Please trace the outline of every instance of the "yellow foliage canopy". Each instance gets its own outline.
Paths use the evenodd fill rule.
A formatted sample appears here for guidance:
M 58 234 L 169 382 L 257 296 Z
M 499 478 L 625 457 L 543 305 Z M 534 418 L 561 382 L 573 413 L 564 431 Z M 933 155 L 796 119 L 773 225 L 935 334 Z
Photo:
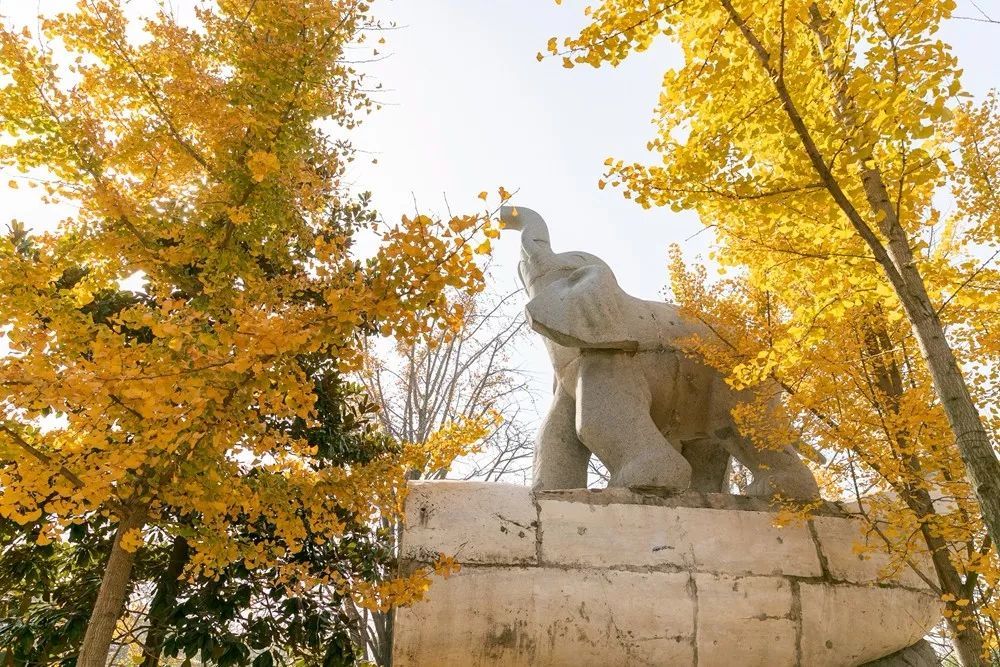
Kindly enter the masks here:
M 333 359 L 342 373 L 357 370 L 361 338 L 378 333 L 411 341 L 456 318 L 445 292 L 478 290 L 482 280 L 473 249 L 492 224 L 485 218 L 464 215 L 445 222 L 418 215 L 391 226 L 381 224 L 348 192 L 344 177 L 351 147 L 331 134 L 352 128 L 372 103 L 363 93 L 362 76 L 347 63 L 345 48 L 370 21 L 358 3 L 236 0 L 199 4 L 193 25 L 181 24 L 165 11 L 131 22 L 120 0 L 87 0 L 71 12 L 42 20 L 40 34 L 0 29 L 0 164 L 47 175 L 45 202 L 71 204 L 76 212 L 50 233 L 15 233 L 0 243 L 0 318 L 12 352 L 0 360 L 0 515 L 19 521 L 63 525 L 142 506 L 151 526 L 178 531 L 177 517 L 197 517 L 183 529 L 193 548 L 192 567 L 210 574 L 238 558 L 251 566 L 268 564 L 300 547 L 306 531 L 336 541 L 343 528 L 338 511 L 364 518 L 399 507 L 405 467 L 429 462 L 440 467 L 477 441 L 484 425 L 460 424 L 424 446 L 410 445 L 363 466 L 318 468 L 307 463 L 312 447 L 262 420 L 314 422 L 315 388 L 297 360 L 308 354 Z M 236 516 L 251 524 L 264 517 L 276 526 L 274 539 L 254 541 L 229 529 Z M 381 239 L 370 258 L 352 252 L 353 234 L 363 229 Z M 125 550 L 138 549 L 144 536 L 137 530 L 122 537 Z M 141 276 L 142 292 L 122 292 L 118 282 Z M 40 429 L 43 417 L 57 415 L 56 427 Z
M 589 21 L 577 35 L 547 43 L 547 51 L 568 66 L 616 64 L 664 36 L 683 49 L 684 65 L 666 72 L 654 116 L 653 164 L 629 163 L 609 157 L 600 187 L 611 184 L 642 205 L 696 210 L 718 241 L 712 258 L 738 278 L 714 284 L 673 256 L 673 291 L 686 310 L 714 328 L 715 340 L 692 341 L 692 348 L 729 375 L 734 386 L 771 385 L 784 395 L 787 409 L 802 437 L 830 453 L 831 463 L 823 472 L 828 492 L 837 496 L 887 492 L 873 505 L 887 544 L 902 564 L 917 541 L 948 555 L 936 564 L 956 637 L 968 630 L 971 610 L 997 617 L 992 593 L 1000 577 L 993 537 L 998 535 L 996 443 L 1000 434 L 1000 416 L 994 408 L 1000 388 L 1000 275 L 993 262 L 1000 254 L 1000 101 L 994 93 L 977 106 L 963 93 L 957 59 L 935 33 L 956 8 L 953 0 L 858 2 L 851 0 L 606 0 L 584 11 Z M 748 409 L 742 416 L 746 429 L 766 440 L 770 430 Z M 977 660 L 975 641 L 960 647 L 963 661 Z

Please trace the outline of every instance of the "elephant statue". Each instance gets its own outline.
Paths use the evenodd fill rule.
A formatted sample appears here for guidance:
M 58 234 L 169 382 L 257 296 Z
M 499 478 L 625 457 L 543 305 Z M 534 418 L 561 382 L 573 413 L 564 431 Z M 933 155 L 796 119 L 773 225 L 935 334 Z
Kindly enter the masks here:
M 527 208 L 506 206 L 501 209 L 503 228 L 521 231 L 520 277 L 530 299 L 525 309 L 529 325 L 544 337 L 555 375 L 554 398 L 538 434 L 534 459 L 534 489 L 586 488 L 589 457 L 594 453 L 610 472 L 610 487 L 658 487 L 672 493 L 692 489 L 707 492 L 728 492 L 729 456 L 733 457 L 752 472 L 751 495 L 815 499 L 819 497 L 816 479 L 791 446 L 764 450 L 739 433 L 731 415 L 733 407 L 752 396 L 729 387 L 720 373 L 680 351 L 676 342 L 702 330 L 698 324 L 682 317 L 674 304 L 642 300 L 624 293 L 609 266 L 597 256 L 582 252 L 553 253 L 546 224 L 539 214 Z

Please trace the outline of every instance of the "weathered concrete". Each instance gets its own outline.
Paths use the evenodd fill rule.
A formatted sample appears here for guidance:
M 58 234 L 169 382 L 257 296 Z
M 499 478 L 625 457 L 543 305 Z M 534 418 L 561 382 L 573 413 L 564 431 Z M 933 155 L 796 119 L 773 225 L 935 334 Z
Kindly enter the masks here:
M 678 507 L 773 512 L 778 508 L 771 499 L 762 497 L 731 495 L 727 493 L 702 492 L 691 490 L 681 493 L 669 493 L 657 488 L 609 488 L 599 489 L 576 488 L 571 489 L 533 490 L 533 497 L 537 500 L 558 500 L 589 505 L 640 505 L 666 507 Z M 845 517 L 851 516 L 852 512 L 846 510 L 843 504 L 819 500 L 817 509 L 813 510 L 813 515 Z
M 542 569 L 538 568 L 485 568 L 471 565 L 447 580 L 433 585 L 426 602 L 397 614 L 394 666 L 496 665 L 533 667 L 537 665 L 595 665 L 606 664 L 608 646 L 615 646 L 623 665 L 694 665 L 694 600 L 689 587 L 689 575 L 680 573 Z M 670 603 L 647 606 L 634 603 L 647 597 L 654 590 Z
M 826 504 L 812 520 L 777 528 L 775 510 L 762 501 L 716 494 L 691 493 L 669 497 L 618 490 L 601 492 L 575 491 L 529 493 L 519 487 L 497 484 L 423 482 L 411 484 L 402 552 L 412 561 L 426 561 L 439 552 L 452 553 L 464 567 L 460 573 L 434 583 L 425 601 L 397 612 L 394 653 L 396 667 L 447 665 L 560 667 L 602 665 L 813 667 L 860 665 L 914 645 L 939 618 L 939 604 L 918 578 L 881 579 L 880 565 L 857 560 L 851 540 L 859 539 L 858 524 L 838 507 Z
M 800 590 L 802 638 L 801 637 L 802 664 L 811 667 L 838 667 L 865 663 L 895 652 L 919 641 L 940 618 L 940 604 L 938 598 L 928 591 L 819 583 L 801 583 Z
M 414 483 L 410 485 L 406 506 L 407 519 L 403 558 L 414 561 L 431 561 L 441 552 L 457 557 L 461 563 L 502 564 L 531 563 L 536 561 L 536 511 L 528 488 L 514 485 L 479 482 L 446 481 L 430 483 Z
M 697 665 L 707 667 L 729 667 L 735 664 L 733 649 L 738 646 L 740 665 L 767 667 L 773 665 L 788 664 L 788 658 L 796 653 L 797 622 L 793 615 L 794 599 L 791 582 L 783 577 L 739 577 L 699 573 L 696 577 L 698 606 Z
M 805 524 L 775 527 L 770 513 L 696 508 L 614 504 L 596 505 L 539 499 L 540 514 L 545 517 L 545 538 L 542 544 L 541 559 L 547 565 L 591 567 L 634 567 L 670 565 L 690 570 L 714 570 L 737 574 L 784 574 L 800 576 L 820 576 L 822 572 L 816 549 Z M 770 556 L 766 559 L 761 558 L 762 552 Z
M 862 667 L 941 667 L 941 661 L 930 644 L 926 640 L 922 640 L 913 645 L 890 655 L 862 665 Z
M 892 564 L 887 554 L 881 548 L 881 538 L 873 531 L 868 530 L 860 519 L 846 520 L 834 517 L 816 516 L 812 520 L 820 544 L 834 546 L 823 551 L 830 574 L 836 580 L 854 583 L 864 583 L 876 580 L 894 583 L 913 588 L 926 588 L 925 580 L 913 568 L 903 564 Z M 916 565 L 927 580 L 934 581 L 934 571 L 929 559 L 921 559 Z M 857 550 L 840 548 L 844 544 L 852 544 L 865 548 Z

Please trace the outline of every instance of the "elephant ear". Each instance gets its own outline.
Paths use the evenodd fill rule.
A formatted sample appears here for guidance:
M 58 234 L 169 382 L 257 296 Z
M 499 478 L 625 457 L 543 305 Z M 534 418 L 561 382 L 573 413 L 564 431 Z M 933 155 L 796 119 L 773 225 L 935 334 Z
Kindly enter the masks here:
M 580 268 L 548 285 L 533 297 L 526 306 L 527 319 L 534 330 L 563 347 L 635 351 L 638 347 L 638 342 L 627 329 L 623 304 L 626 296 L 619 286 L 611 270 L 607 266 L 591 265 Z

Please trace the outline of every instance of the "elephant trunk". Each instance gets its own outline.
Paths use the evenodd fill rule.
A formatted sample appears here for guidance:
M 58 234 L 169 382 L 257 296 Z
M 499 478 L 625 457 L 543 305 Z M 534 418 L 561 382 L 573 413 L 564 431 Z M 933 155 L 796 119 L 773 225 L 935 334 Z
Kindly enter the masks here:
M 521 231 L 522 235 L 521 242 L 523 257 L 532 263 L 540 264 L 553 258 L 548 229 L 544 220 L 536 211 L 523 207 L 503 206 L 501 210 L 501 220 L 505 228 Z

